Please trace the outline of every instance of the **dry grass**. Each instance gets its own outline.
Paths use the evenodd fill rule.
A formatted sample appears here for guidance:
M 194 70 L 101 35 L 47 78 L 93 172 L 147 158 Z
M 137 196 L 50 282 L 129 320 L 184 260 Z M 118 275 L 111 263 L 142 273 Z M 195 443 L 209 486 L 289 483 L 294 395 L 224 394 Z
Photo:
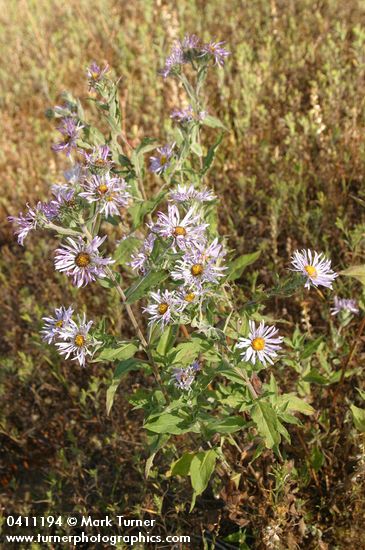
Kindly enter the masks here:
M 3 335 L 0 344 L 0 400 L 0 436 L 3 445 L 0 475 L 6 512 L 35 514 L 68 509 L 100 513 L 108 509 L 140 511 L 149 507 L 160 513 L 160 529 L 168 531 L 194 532 L 198 538 L 204 528 L 221 538 L 241 526 L 247 529 L 249 548 L 365 548 L 361 526 L 365 509 L 363 458 L 363 441 L 353 431 L 344 405 L 346 398 L 356 400 L 354 387 L 365 384 L 359 376 L 343 387 L 341 404 L 333 411 L 330 390 L 312 388 L 312 403 L 318 412 L 317 419 L 306 424 L 300 437 L 293 431 L 293 446 L 287 446 L 284 464 L 275 468 L 270 452 L 263 456 L 257 468 L 249 466 L 250 450 L 241 455 L 232 452 L 231 460 L 243 474 L 239 491 L 222 476 L 219 503 L 209 494 L 201 501 L 194 518 L 180 511 L 189 497 L 186 489 L 163 477 L 144 483 L 139 453 L 143 456 L 143 435 L 139 433 L 140 420 L 120 398 L 110 420 L 104 414 L 104 393 L 111 369 L 94 367 L 80 373 L 75 366 L 60 362 L 52 351 L 41 348 L 38 332 L 41 316 L 67 294 L 68 299 L 88 307 L 91 316 L 106 311 L 113 318 L 117 303 L 99 290 L 91 294 L 89 289 L 76 293 L 53 270 L 52 257 L 53 241 L 47 236 L 32 236 L 24 249 L 18 248 L 5 215 L 16 213 L 26 203 L 45 198 L 49 184 L 61 176 L 64 162 L 50 151 L 54 128 L 44 115 L 46 108 L 60 101 L 60 92 L 67 89 L 82 97 L 88 95 L 83 72 L 90 61 L 108 62 L 119 78 L 124 117 L 124 129 L 133 144 L 145 135 L 160 137 L 164 142 L 171 126 L 167 114 L 182 101 L 182 92 L 174 82 L 164 82 L 155 75 L 172 41 L 186 32 L 227 40 L 232 53 L 225 70 L 209 83 L 207 100 L 210 112 L 220 117 L 230 129 L 210 178 L 225 205 L 220 214 L 221 230 L 239 254 L 262 248 L 263 253 L 257 274 L 252 270 L 243 286 L 250 287 L 256 279 L 269 284 L 274 270 L 283 270 L 289 254 L 297 246 L 315 246 L 329 252 L 337 268 L 363 261 L 364 213 L 356 199 L 364 197 L 363 177 L 365 165 L 365 55 L 365 4 L 359 0 L 281 1 L 254 0 L 165 2 L 159 1 L 73 0 L 63 3 L 50 0 L 0 0 L 0 47 L 3 62 L 0 71 L 0 167 L 4 191 L 1 196 L 0 321 Z M 314 297 L 286 305 L 285 315 L 293 326 L 303 318 L 303 327 L 316 337 L 328 322 Z M 316 471 L 309 467 L 311 455 L 318 446 L 324 451 L 325 464 Z M 284 315 L 282 302 L 271 303 L 271 312 L 278 317 Z M 346 292 L 362 293 L 359 286 L 347 283 Z M 127 330 L 121 316 L 115 321 L 117 329 Z M 163 455 L 158 465 L 162 473 L 167 467 Z M 130 378 L 127 384 L 136 386 L 144 381 Z M 281 478 L 286 479 L 281 489 L 276 488 Z M 357 361 L 361 366 L 361 349 Z

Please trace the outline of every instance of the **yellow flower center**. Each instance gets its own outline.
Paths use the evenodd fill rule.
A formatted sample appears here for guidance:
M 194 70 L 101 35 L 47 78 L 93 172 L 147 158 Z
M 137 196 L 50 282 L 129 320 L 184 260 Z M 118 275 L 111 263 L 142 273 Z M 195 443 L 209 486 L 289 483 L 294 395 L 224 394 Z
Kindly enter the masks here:
M 58 320 L 55 324 L 55 325 L 57 328 L 61 328 L 63 325 L 63 320 Z
M 77 256 L 76 255 L 75 262 L 78 267 L 86 267 L 90 264 L 91 260 L 90 256 L 88 253 L 84 252 L 80 252 Z
M 192 275 L 196 277 L 202 275 L 204 269 L 202 264 L 195 264 L 191 267 L 191 271 Z
M 77 347 L 82 347 L 84 345 L 85 341 L 85 337 L 81 334 L 77 334 L 74 339 L 74 342 Z
M 308 265 L 304 267 L 305 271 L 308 273 L 309 277 L 316 278 L 317 276 L 317 271 L 315 267 L 310 265 Z
M 95 166 L 102 167 L 106 165 L 106 160 L 102 158 L 99 158 L 95 160 L 94 163 Z
M 256 351 L 261 351 L 264 349 L 265 345 L 265 340 L 262 338 L 258 337 L 254 339 L 251 344 L 252 348 Z
M 169 307 L 167 303 L 161 303 L 160 305 L 159 303 L 158 310 L 159 314 L 163 315 L 164 314 L 166 313 Z
M 92 79 L 97 80 L 99 76 L 99 73 L 97 72 L 91 72 L 91 75 Z
M 184 300 L 188 302 L 192 302 L 195 298 L 195 293 L 191 292 L 187 294 L 186 294 L 184 298 Z
M 108 190 L 108 188 L 106 184 L 105 183 L 100 185 L 99 184 L 98 188 L 97 188 L 100 194 L 105 194 Z
M 185 228 L 181 226 L 176 226 L 174 230 L 174 235 L 177 236 L 186 236 L 187 232 Z
M 161 165 L 165 165 L 167 163 L 168 159 L 166 155 L 161 155 L 160 159 L 160 163 Z

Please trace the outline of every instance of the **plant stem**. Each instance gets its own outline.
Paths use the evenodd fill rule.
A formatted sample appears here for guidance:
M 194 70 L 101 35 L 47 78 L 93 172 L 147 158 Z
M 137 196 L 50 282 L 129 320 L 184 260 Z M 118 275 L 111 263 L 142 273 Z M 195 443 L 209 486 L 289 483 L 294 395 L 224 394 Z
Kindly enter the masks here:
M 341 385 L 342 385 L 345 377 L 346 371 L 354 356 L 359 342 L 359 340 L 364 330 L 365 326 L 365 316 L 360 323 L 359 327 L 352 345 L 348 356 L 342 367 L 341 377 L 340 378 L 338 387 L 336 393 Z

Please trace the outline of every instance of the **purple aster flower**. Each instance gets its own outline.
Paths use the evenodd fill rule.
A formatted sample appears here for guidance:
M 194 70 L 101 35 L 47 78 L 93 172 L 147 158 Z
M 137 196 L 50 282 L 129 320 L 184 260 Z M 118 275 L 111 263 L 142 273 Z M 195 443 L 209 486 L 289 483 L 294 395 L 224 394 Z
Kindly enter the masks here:
M 359 313 L 359 309 L 357 303 L 357 301 L 353 299 L 348 299 L 340 298 L 336 295 L 334 298 L 334 306 L 331 310 L 331 315 L 335 315 L 340 313 L 342 311 L 357 314 Z
M 184 39 L 180 42 L 181 46 L 181 47 L 184 51 L 188 50 L 197 49 L 199 46 L 200 40 L 197 36 L 193 34 L 194 35 L 185 35 Z
M 181 311 L 182 308 L 177 299 L 176 293 L 168 290 L 162 291 L 158 290 L 157 292 L 150 292 L 150 299 L 153 301 L 145 308 L 143 308 L 143 312 L 149 314 L 149 325 L 154 324 L 159 324 L 163 327 L 170 323 L 175 322 L 177 316 Z
M 79 316 L 77 323 L 71 319 L 68 322 L 67 326 L 61 328 L 58 336 L 62 341 L 56 342 L 56 345 L 60 354 L 65 356 L 67 360 L 72 354 L 73 356 L 72 360 L 78 360 L 81 367 L 85 366 L 87 356 L 92 357 L 94 353 L 97 342 L 89 333 L 93 321 L 86 322 L 86 317 L 84 313 L 82 318 Z
M 44 327 L 41 331 L 41 334 L 43 334 L 43 340 L 50 344 L 59 337 L 60 330 L 65 329 L 68 325 L 70 321 L 73 314 L 73 310 L 70 306 L 67 310 L 63 305 L 59 308 L 55 308 L 55 313 L 54 317 L 42 317 L 45 322 Z
M 173 371 L 172 380 L 176 387 L 182 390 L 186 391 L 190 391 L 193 382 L 194 382 L 196 374 L 200 369 L 199 361 L 194 361 L 193 363 L 185 368 L 175 368 Z
M 226 42 L 217 42 L 211 41 L 203 46 L 201 50 L 204 55 L 208 54 L 214 57 L 215 63 L 223 67 L 225 60 L 225 58 L 231 54 L 221 46 Z
M 113 161 L 111 157 L 111 151 L 108 145 L 103 145 L 94 147 L 91 153 L 83 152 L 86 160 L 86 164 L 89 169 L 105 170 L 109 170 L 113 165 Z
M 186 248 L 191 247 L 201 242 L 205 242 L 205 231 L 209 224 L 202 224 L 200 215 L 196 213 L 195 208 L 190 208 L 183 218 L 181 219 L 179 211 L 176 205 L 169 205 L 167 214 L 160 212 L 157 213 L 158 222 L 150 229 L 162 237 L 172 237 L 174 250 L 176 250 L 176 246 L 182 250 L 186 250 Z
M 116 177 L 112 177 L 109 172 L 103 175 L 94 175 L 84 183 L 84 192 L 80 193 L 80 196 L 86 199 L 89 203 L 96 202 L 100 213 L 102 213 L 107 217 L 113 215 L 120 216 L 120 208 L 126 206 L 130 198 L 130 195 L 127 190 L 127 184 L 123 178 Z
M 322 285 L 323 286 L 332 289 L 333 280 L 339 275 L 331 269 L 331 260 L 327 260 L 322 253 L 318 253 L 314 251 L 302 249 L 302 251 L 296 250 L 292 258 L 292 262 L 293 269 L 291 270 L 301 273 L 305 278 L 305 288 L 309 289 L 311 285 L 317 287 Z
M 66 272 L 66 275 L 73 278 L 73 284 L 78 287 L 84 286 L 98 278 L 104 278 L 106 275 L 104 267 L 115 262 L 110 258 L 102 258 L 99 253 L 99 248 L 106 238 L 94 237 L 91 243 L 85 243 L 81 236 L 76 241 L 70 237 L 67 238 L 69 245 L 65 245 L 56 250 L 55 263 L 55 269 L 62 272 Z
M 211 191 L 204 187 L 200 190 L 196 189 L 193 185 L 188 186 L 179 184 L 176 190 L 172 190 L 169 194 L 169 201 L 184 202 L 195 201 L 200 203 L 203 202 L 207 202 L 215 200 L 217 198 Z
M 75 189 L 66 185 L 60 185 L 56 184 L 51 187 L 52 192 L 55 197 L 54 203 L 58 205 L 58 207 L 65 206 L 73 206 L 75 199 Z
M 159 72 L 165 79 L 172 74 L 177 67 L 185 62 L 184 58 L 184 54 L 180 43 L 176 42 L 173 47 L 170 55 L 166 59 L 164 68 Z
M 208 283 L 216 284 L 219 280 L 219 278 L 224 276 L 224 272 L 226 268 L 219 265 L 225 254 L 222 245 L 218 243 L 218 239 L 215 239 L 210 245 L 197 243 L 194 251 L 192 249 L 185 253 L 182 259 L 177 261 L 174 269 L 171 273 L 171 277 L 175 280 L 184 281 L 184 285 L 193 288 L 201 289 L 203 284 Z
M 98 65 L 94 62 L 87 68 L 87 77 L 89 81 L 89 89 L 96 89 L 98 84 L 101 83 L 104 78 L 105 74 L 109 71 L 109 66 L 107 63 L 103 69 Z
M 157 156 L 150 156 L 150 171 L 155 173 L 159 175 L 163 173 L 170 165 L 170 160 L 173 154 L 173 150 L 175 146 L 175 142 L 174 144 L 167 145 L 161 148 L 157 148 Z
M 281 347 L 283 337 L 277 335 L 279 330 L 274 327 L 266 326 L 263 321 L 262 321 L 257 328 L 254 322 L 250 320 L 249 325 L 250 332 L 249 333 L 248 338 L 240 338 L 236 346 L 236 347 L 244 350 L 241 354 L 245 361 L 255 364 L 257 358 L 264 365 L 268 362 L 273 365 L 273 358 L 277 357 L 277 352 Z
M 194 119 L 194 113 L 193 109 L 191 105 L 190 105 L 186 108 L 184 108 L 180 110 L 176 109 L 171 113 L 170 118 L 171 118 L 181 123 L 185 123 L 190 122 Z
M 18 217 L 13 216 L 9 216 L 8 220 L 19 227 L 14 231 L 17 236 L 18 243 L 23 246 L 25 238 L 26 238 L 31 230 L 36 229 L 38 224 L 46 221 L 47 209 L 43 203 L 39 201 L 35 207 L 31 207 L 27 204 L 28 211 L 24 214 L 20 213 Z M 48 213 L 51 214 L 50 210 Z
M 134 253 L 131 257 L 131 261 L 128 265 L 135 271 L 143 275 L 146 273 L 148 264 L 149 257 L 152 252 L 156 238 L 156 234 L 150 233 L 143 242 L 142 246 L 138 252 Z
M 197 49 L 199 46 L 199 38 L 195 35 L 186 35 L 182 41 L 176 41 L 173 46 L 171 53 L 166 59 L 164 68 L 159 73 L 165 78 L 171 75 L 179 66 L 184 64 L 188 62 L 191 57 L 195 54 Z
M 52 148 L 55 152 L 59 152 L 64 151 L 68 157 L 70 155 L 73 149 L 77 148 L 77 142 L 81 130 L 84 126 L 78 121 L 73 118 L 68 117 L 62 120 L 62 125 L 57 128 L 64 137 L 63 140 L 53 145 Z

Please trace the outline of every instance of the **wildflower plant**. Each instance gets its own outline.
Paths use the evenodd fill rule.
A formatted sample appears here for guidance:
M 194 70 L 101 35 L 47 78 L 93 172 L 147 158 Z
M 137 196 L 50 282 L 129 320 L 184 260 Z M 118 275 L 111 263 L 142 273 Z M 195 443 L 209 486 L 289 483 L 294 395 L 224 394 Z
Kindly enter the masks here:
M 220 71 L 229 56 L 225 43 L 213 41 L 203 45 L 196 36 L 188 36 L 175 43 L 160 73 L 162 78 L 175 78 L 185 90 L 189 108 L 177 107 L 171 116 L 174 125 L 166 145 L 147 137 L 134 149 L 122 131 L 117 82 L 113 82 L 108 65 L 102 68 L 94 62 L 86 71 L 90 96 L 108 129 L 105 134 L 89 123 L 80 102 L 67 94 L 64 106 L 54 108 L 52 114 L 62 137 L 53 146 L 53 152 L 64 155 L 70 164 L 63 183 L 53 186 L 50 201 L 27 207 L 27 212 L 11 218 L 21 246 L 31 231 L 41 229 L 52 231 L 61 239 L 55 254 L 55 269 L 65 275 L 74 286 L 100 285 L 118 294 L 133 331 L 131 339 L 94 330 L 96 323 L 83 312 L 74 312 L 74 304 L 55 304 L 55 312 L 44 318 L 43 341 L 55 346 L 61 355 L 86 369 L 89 361 L 114 363 L 115 371 L 107 395 L 107 411 L 111 409 L 119 385 L 123 385 L 123 376 L 130 371 L 142 370 L 146 376 L 146 388 L 129 396 L 133 406 L 144 411 L 150 454 L 145 468 L 148 475 L 156 453 L 168 445 L 176 453 L 174 437 L 189 434 L 171 467 L 170 474 L 190 477 L 195 497 L 204 491 L 218 460 L 233 475 L 224 455 L 225 445 L 234 445 L 234 437 L 245 437 L 256 450 L 257 457 L 266 445 L 279 455 L 281 439 L 291 440 L 285 423 L 301 425 L 295 413 L 312 414 L 312 407 L 294 394 L 281 394 L 275 379 L 275 368 L 285 353 L 282 331 L 264 317 L 264 302 L 270 297 L 291 295 L 320 285 L 330 290 L 336 277 L 327 258 L 310 250 L 296 251 L 286 273 L 277 277 L 276 285 L 243 301 L 236 288 L 245 268 L 259 257 L 260 251 L 250 251 L 236 259 L 225 238 L 218 233 L 219 193 L 214 189 L 213 162 L 226 128 L 220 120 L 208 114 L 203 91 L 208 70 Z M 150 198 L 146 195 L 145 180 L 152 177 L 160 182 L 160 191 Z M 106 233 L 107 228 L 121 228 L 123 235 L 117 244 Z M 355 309 L 354 305 L 336 301 L 334 309 Z M 265 384 L 254 384 L 259 375 Z M 215 131 L 214 142 L 206 141 Z

